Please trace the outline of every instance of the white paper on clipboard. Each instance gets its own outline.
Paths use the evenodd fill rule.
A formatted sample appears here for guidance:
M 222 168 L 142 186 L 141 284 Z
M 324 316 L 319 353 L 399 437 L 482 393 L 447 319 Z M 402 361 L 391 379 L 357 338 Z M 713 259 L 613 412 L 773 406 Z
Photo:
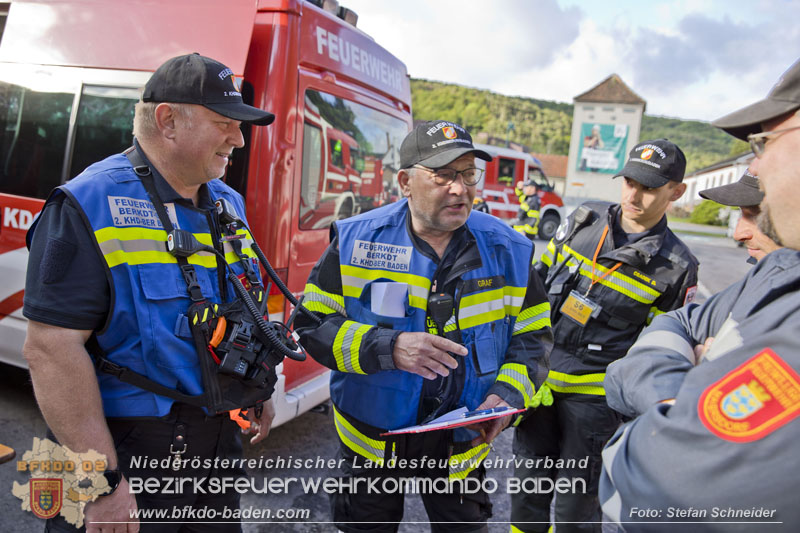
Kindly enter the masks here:
M 500 407 L 492 409 L 483 410 L 488 412 L 484 414 L 477 414 L 469 416 L 464 416 L 470 412 L 466 407 L 460 407 L 445 414 L 425 424 L 418 425 L 401 428 L 386 432 L 381 434 L 381 436 L 402 434 L 409 433 L 419 433 L 438 430 L 456 428 L 484 421 L 525 412 L 525 410 L 511 407 Z

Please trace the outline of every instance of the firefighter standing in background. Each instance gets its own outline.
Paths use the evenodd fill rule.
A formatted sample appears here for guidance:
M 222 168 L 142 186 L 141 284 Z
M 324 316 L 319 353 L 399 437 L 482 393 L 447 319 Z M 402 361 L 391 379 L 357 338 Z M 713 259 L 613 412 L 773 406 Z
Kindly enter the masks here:
M 797 499 L 797 444 L 800 439 L 800 345 L 797 334 L 800 329 L 800 210 L 800 167 L 795 163 L 800 149 L 800 59 L 779 80 L 764 99 L 711 123 L 737 138 L 749 140 L 756 157 L 749 166 L 764 192 L 761 226 L 766 216 L 782 248 L 769 253 L 742 279 L 701 305 L 692 305 L 656 318 L 625 357 L 609 366 L 605 385 L 610 406 L 636 419 L 619 428 L 604 451 L 600 495 L 604 513 L 615 522 L 624 522 L 625 531 L 678 531 L 681 525 L 635 524 L 653 520 L 631 511 L 638 508 L 664 514 L 657 520 L 719 522 L 715 524 L 691 525 L 691 530 L 760 531 L 797 531 L 800 515 Z M 668 516 L 668 509 L 692 510 L 692 514 Z
M 512 228 L 533 240 L 538 233 L 538 225 L 540 217 L 540 199 L 538 195 L 538 186 L 533 180 L 529 179 L 527 181 L 518 183 L 515 192 L 518 197 L 520 205 L 517 220 Z
M 106 456 L 108 469 L 103 473 L 112 491 L 85 505 L 88 531 L 139 531 L 134 512 L 138 509 L 161 509 L 170 514 L 176 507 L 239 509 L 238 492 L 211 493 L 205 480 L 210 476 L 244 476 L 243 468 L 193 467 L 181 464 L 182 453 L 187 459 L 242 458 L 239 429 L 226 413 L 218 416 L 188 403 L 209 389 L 202 363 L 210 354 L 199 352 L 186 314 L 193 301 L 227 305 L 235 291 L 223 276 L 224 265 L 212 255 L 176 258 L 167 251 L 167 226 L 172 224 L 210 243 L 219 242 L 221 230 L 214 201 L 225 200 L 243 217 L 244 198 L 217 178 L 223 177 L 233 150 L 244 146 L 240 123 L 270 124 L 275 115 L 245 104 L 235 87 L 231 70 L 215 60 L 192 54 L 169 59 L 151 76 L 134 111 L 134 148 L 91 165 L 79 176 L 53 191 L 29 234 L 30 248 L 23 313 L 29 320 L 23 353 L 28 362 L 36 399 L 50 430 L 61 444 L 78 453 L 93 449 Z M 200 489 L 168 493 L 146 491 L 132 495 L 127 478 L 159 478 L 163 476 L 200 479 Z M 247 250 L 236 252 L 228 243 L 219 246 L 235 273 L 257 282 Z M 269 401 L 258 419 L 249 411 L 257 442 L 266 436 L 275 413 Z M 242 531 L 238 521 L 185 527 L 187 531 Z M 47 531 L 76 531 L 60 514 L 47 522 Z M 143 531 L 176 531 L 176 522 L 143 525 Z M 132 466 L 132 456 L 152 458 L 160 467 Z M 137 378 L 137 386 L 122 377 Z M 248 231 L 243 241 L 252 242 Z
M 741 212 L 734 231 L 733 238 L 738 242 L 746 247 L 749 255 L 748 262 L 754 264 L 762 259 L 769 253 L 779 248 L 778 238 L 770 224 L 768 217 L 764 217 L 764 221 L 767 225 L 767 233 L 759 228 L 758 219 L 761 212 L 760 204 L 763 199 L 763 193 L 759 187 L 759 180 L 746 169 L 738 182 L 707 189 L 699 192 L 700 196 L 726 206 L 738 207 Z
M 587 202 L 574 211 L 560 227 L 536 267 L 544 281 L 551 305 L 554 343 L 547 385 L 554 393 L 554 405 L 533 410 L 515 430 L 514 451 L 518 456 L 535 460 L 534 467 L 516 467 L 516 478 L 585 479 L 586 492 L 573 484 L 576 490 L 557 494 L 554 518 L 559 531 L 601 531 L 601 516 L 597 494 L 602 447 L 619 425 L 618 415 L 606 405 L 603 381 L 607 364 L 623 356 L 643 327 L 656 315 L 679 307 L 692 299 L 697 285 L 697 261 L 683 242 L 668 229 L 665 213 L 669 205 L 684 193 L 685 156 L 677 146 L 663 138 L 636 144 L 619 176 L 623 176 L 621 203 Z M 517 531 L 547 531 L 552 494 L 512 494 L 512 530 Z M 566 461 L 561 469 L 556 467 L 559 458 Z
M 420 477 L 430 479 L 484 479 L 483 459 L 489 454 L 489 444 L 510 421 L 511 416 L 493 420 L 469 431 L 463 428 L 390 438 L 380 436 L 383 431 L 412 426 L 457 408 L 482 409 L 498 406 L 529 407 L 541 402 L 550 342 L 549 305 L 538 276 L 531 270 L 532 244 L 493 216 L 472 211 L 473 198 L 483 171 L 475 166 L 475 157 L 490 161 L 490 155 L 475 148 L 467 131 L 450 121 L 420 123 L 404 140 L 400 149 L 401 169 L 396 176 L 405 200 L 335 223 L 336 237 L 312 271 L 305 289 L 304 305 L 324 320 L 319 327 L 300 314 L 294 326 L 310 356 L 332 369 L 331 394 L 345 477 Z M 342 531 L 396 531 L 403 514 L 403 492 L 370 494 L 360 485 L 358 492 L 331 495 L 334 522 Z M 421 495 L 434 531 L 486 531 L 492 507 L 485 492 L 470 493 L 454 492 L 426 491 Z M 424 457 L 432 461 L 410 468 L 391 467 L 392 458 L 418 460 Z

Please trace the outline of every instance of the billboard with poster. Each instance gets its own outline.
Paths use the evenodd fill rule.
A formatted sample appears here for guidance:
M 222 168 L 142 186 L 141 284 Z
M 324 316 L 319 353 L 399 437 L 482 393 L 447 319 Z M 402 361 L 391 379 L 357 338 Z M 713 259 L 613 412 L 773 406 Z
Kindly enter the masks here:
M 621 170 L 625 162 L 627 141 L 629 128 L 624 124 L 611 124 L 581 123 L 581 140 L 577 161 L 577 171 L 594 172 L 609 174 L 615 174 Z

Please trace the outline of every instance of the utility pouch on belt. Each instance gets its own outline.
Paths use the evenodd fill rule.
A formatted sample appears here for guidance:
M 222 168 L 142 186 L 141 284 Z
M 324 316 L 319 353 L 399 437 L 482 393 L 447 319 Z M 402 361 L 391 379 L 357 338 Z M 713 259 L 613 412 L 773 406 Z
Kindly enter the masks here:
M 150 198 L 168 237 L 165 247 L 177 260 L 192 303 L 186 313 L 201 371 L 204 393 L 200 395 L 187 395 L 156 382 L 143 375 L 118 365 L 104 357 L 95 337 L 90 340 L 89 347 L 95 358 L 98 370 L 115 376 L 122 381 L 181 402 L 206 408 L 209 412 L 218 413 L 260 405 L 271 397 L 277 380 L 276 367 L 286 356 L 302 361 L 306 356 L 283 324 L 267 322 L 265 318 L 267 295 L 248 256 L 243 253 L 235 229 L 246 227 L 224 199 L 217 200 L 217 215 L 227 234 L 222 239 L 228 241 L 241 262 L 247 288 L 233 272 L 219 249 L 199 243 L 191 232 L 174 228 L 155 187 L 151 170 L 134 148 L 126 153 Z M 202 293 L 194 267 L 186 258 L 200 251 L 210 252 L 220 257 L 218 268 L 227 269 L 227 279 L 235 290 L 235 298 L 230 302 L 219 304 L 207 300 Z M 294 304 L 299 304 L 278 277 L 254 241 L 252 247 L 262 264 L 283 294 Z
M 190 327 L 200 359 L 205 392 L 212 407 L 218 412 L 250 406 L 266 400 L 272 395 L 277 378 L 275 367 L 282 362 L 284 355 L 274 350 L 268 339 L 262 339 L 257 327 L 240 300 L 236 300 L 227 304 L 217 306 L 217 313 L 206 315 L 205 304 L 193 303 L 188 312 Z M 201 319 L 205 314 L 206 320 Z

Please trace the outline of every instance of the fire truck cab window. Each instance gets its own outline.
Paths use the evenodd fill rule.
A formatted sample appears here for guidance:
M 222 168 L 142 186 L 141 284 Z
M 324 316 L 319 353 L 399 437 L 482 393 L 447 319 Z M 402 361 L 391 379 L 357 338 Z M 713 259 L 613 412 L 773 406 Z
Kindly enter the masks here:
M 515 160 L 501 157 L 500 156 L 498 164 L 499 165 L 498 180 L 499 182 L 507 186 L 514 186 L 515 166 Z
M 406 122 L 368 107 L 316 90 L 308 89 L 305 94 L 304 105 L 303 156 L 299 226 L 301 230 L 327 228 L 333 221 L 351 216 L 396 200 L 400 197 L 395 175 L 399 169 L 399 147 L 408 130 Z

